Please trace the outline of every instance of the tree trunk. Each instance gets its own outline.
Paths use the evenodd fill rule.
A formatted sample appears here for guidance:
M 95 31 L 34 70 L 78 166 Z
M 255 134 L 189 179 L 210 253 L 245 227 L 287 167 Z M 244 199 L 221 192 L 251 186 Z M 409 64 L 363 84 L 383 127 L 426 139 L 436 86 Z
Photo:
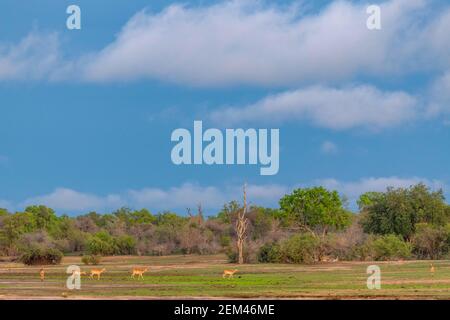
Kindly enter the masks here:
M 246 238 L 246 233 L 248 225 L 248 220 L 246 217 L 247 210 L 246 195 L 246 187 L 244 184 L 244 204 L 243 209 L 238 211 L 238 215 L 235 228 L 237 236 L 238 263 L 243 265 L 244 261 L 244 254 L 243 254 L 245 238 Z

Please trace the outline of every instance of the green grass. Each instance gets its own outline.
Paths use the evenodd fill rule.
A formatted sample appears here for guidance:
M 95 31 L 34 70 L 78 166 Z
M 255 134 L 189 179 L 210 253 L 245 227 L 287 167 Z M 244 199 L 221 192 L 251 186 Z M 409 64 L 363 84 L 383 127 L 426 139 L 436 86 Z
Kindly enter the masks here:
M 407 299 L 420 298 L 450 299 L 450 261 L 434 261 L 436 272 L 431 276 L 429 269 L 429 261 L 406 261 L 402 264 L 385 262 L 343 262 L 326 264 L 304 265 L 270 264 L 257 264 L 238 266 L 226 263 L 225 257 L 220 255 L 208 256 L 127 257 L 108 257 L 103 259 L 101 265 L 94 267 L 107 269 L 99 282 L 83 275 L 81 290 L 68 290 L 65 286 L 67 276 L 65 270 L 69 264 L 78 264 L 83 271 L 88 271 L 93 267 L 81 265 L 80 257 L 67 257 L 60 266 L 46 266 L 47 273 L 45 282 L 40 282 L 38 274 L 39 266 L 29 267 L 18 264 L 0 263 L 0 298 L 21 298 L 60 297 L 64 291 L 71 297 L 130 298 L 155 297 L 214 297 L 247 298 L 399 298 Z M 369 290 L 366 286 L 366 267 L 371 264 L 378 264 L 381 269 L 382 290 Z M 144 276 L 144 280 L 133 280 L 130 276 L 131 267 L 138 265 L 150 266 L 150 270 Z M 224 269 L 240 269 L 233 279 L 223 279 L 221 275 Z

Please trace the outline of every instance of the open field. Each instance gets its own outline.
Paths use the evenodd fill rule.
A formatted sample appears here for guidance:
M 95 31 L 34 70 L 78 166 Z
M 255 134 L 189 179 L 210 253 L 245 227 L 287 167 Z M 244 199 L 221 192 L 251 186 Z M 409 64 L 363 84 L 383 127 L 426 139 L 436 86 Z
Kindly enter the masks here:
M 263 264 L 251 264 L 240 266 L 228 264 L 225 257 L 221 255 L 205 256 L 185 256 L 143 257 L 132 256 L 104 257 L 101 264 L 92 268 L 107 268 L 100 280 L 93 280 L 86 276 L 82 276 L 81 289 L 69 291 L 65 286 L 67 277 L 65 271 L 68 265 L 79 265 L 83 271 L 89 271 L 92 267 L 82 265 L 79 257 L 66 257 L 61 265 L 46 267 L 46 280 L 42 283 L 39 278 L 39 266 L 30 267 L 17 263 L 0 262 L 0 299 L 56 299 L 65 296 L 70 299 L 89 299 L 93 298 L 114 299 L 203 298 L 279 298 L 372 299 L 376 298 L 405 299 L 450 299 L 450 261 L 433 261 L 436 270 L 433 276 L 430 272 L 429 261 L 379 262 L 344 262 L 309 265 Z M 378 264 L 381 269 L 382 290 L 368 290 L 366 286 L 366 267 L 371 264 Z M 133 266 L 150 266 L 150 271 L 144 274 L 144 280 L 131 280 L 130 271 Z M 240 269 L 233 279 L 222 279 L 223 269 Z

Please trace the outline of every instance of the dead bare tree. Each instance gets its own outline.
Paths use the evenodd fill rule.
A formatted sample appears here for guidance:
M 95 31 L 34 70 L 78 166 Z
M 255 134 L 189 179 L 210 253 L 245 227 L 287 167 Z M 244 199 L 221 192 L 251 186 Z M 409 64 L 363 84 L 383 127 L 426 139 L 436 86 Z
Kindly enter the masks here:
M 236 233 L 237 237 L 238 262 L 238 263 L 243 265 L 244 261 L 243 250 L 244 244 L 247 234 L 247 230 L 249 222 L 247 218 L 246 219 L 247 208 L 246 189 L 246 185 L 244 184 L 243 190 L 243 194 L 244 204 L 242 209 L 237 211 L 239 212 L 238 213 L 235 228 Z
M 203 215 L 203 209 L 201 203 L 199 203 L 198 206 L 198 215 L 197 213 L 198 219 L 198 223 L 201 224 L 202 224 L 204 220 Z

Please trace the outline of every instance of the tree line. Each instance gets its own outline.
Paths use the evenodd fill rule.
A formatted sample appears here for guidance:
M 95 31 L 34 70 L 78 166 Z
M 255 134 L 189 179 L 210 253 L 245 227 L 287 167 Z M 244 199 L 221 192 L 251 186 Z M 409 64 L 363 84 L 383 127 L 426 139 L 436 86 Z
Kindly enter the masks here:
M 58 216 L 53 209 L 42 205 L 29 206 L 19 213 L 0 208 L 0 254 L 8 259 L 17 259 L 30 264 L 58 263 L 63 255 L 84 255 L 84 263 L 97 263 L 102 255 L 157 255 L 180 254 L 207 254 L 226 253 L 231 262 L 311 263 L 320 261 L 341 260 L 442 259 L 450 256 L 450 206 L 446 203 L 442 190 L 433 191 L 421 183 L 407 188 L 389 188 L 384 192 L 368 192 L 361 195 L 357 202 L 359 210 L 356 214 L 348 210 L 345 199 L 336 192 L 322 187 L 300 188 L 280 198 L 278 209 L 244 205 L 237 201 L 228 202 L 217 214 L 205 218 L 200 205 L 194 214 L 189 208 L 184 215 L 168 211 L 152 214 L 148 209 L 134 210 L 122 208 L 110 213 L 102 214 L 91 212 L 73 217 L 62 215 Z

